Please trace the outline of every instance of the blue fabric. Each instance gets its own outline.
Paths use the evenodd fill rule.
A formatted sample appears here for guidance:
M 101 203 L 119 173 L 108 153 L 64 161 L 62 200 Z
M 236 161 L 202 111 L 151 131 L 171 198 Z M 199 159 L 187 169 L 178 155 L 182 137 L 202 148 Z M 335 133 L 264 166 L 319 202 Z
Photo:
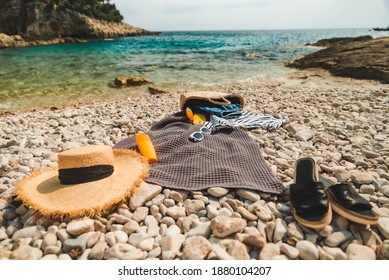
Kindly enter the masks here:
M 232 104 L 228 105 L 224 105 L 204 106 L 195 106 L 194 109 L 204 113 L 215 115 L 219 117 L 226 118 L 226 119 L 231 118 L 235 118 L 241 116 L 242 112 L 241 110 L 242 110 L 241 106 L 237 104 Z

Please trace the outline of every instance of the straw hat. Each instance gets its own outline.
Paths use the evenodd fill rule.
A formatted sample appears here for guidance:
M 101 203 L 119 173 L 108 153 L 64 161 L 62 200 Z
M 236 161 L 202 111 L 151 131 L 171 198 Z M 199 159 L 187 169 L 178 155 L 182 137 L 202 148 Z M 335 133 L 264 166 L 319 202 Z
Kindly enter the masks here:
M 58 155 L 58 167 L 32 173 L 16 186 L 16 194 L 27 206 L 45 215 L 62 218 L 67 217 L 94 216 L 129 197 L 140 183 L 148 174 L 149 166 L 146 160 L 134 151 L 128 150 L 114 150 L 108 146 L 88 146 L 64 151 Z
M 189 107 L 191 102 L 205 102 L 217 105 L 222 105 L 239 104 L 243 109 L 244 101 L 243 97 L 237 94 L 230 94 L 218 92 L 210 91 L 197 91 L 191 92 L 184 93 L 180 95 L 180 107 L 183 111 L 188 105 Z

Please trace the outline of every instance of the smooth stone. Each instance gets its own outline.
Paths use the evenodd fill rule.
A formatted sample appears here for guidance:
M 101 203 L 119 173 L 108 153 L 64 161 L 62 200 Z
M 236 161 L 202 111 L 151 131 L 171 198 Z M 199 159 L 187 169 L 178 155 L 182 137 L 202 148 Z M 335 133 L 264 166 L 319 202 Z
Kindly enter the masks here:
M 78 256 L 77 260 L 88 260 L 89 255 L 91 251 L 91 249 L 89 248 L 87 249 L 83 252 L 82 253 L 80 256 Z
M 42 248 L 44 251 L 47 247 L 51 246 L 55 246 L 57 242 L 57 238 L 56 234 L 52 233 L 47 233 L 44 237 L 42 244 Z
M 186 212 L 186 213 L 188 216 L 192 214 L 196 214 L 200 211 L 205 209 L 205 205 L 203 201 L 197 200 L 190 200 L 188 199 L 184 201 L 184 205 Z
M 282 219 L 278 218 L 277 218 L 275 222 L 275 225 L 273 237 L 273 242 L 276 243 L 282 240 L 286 233 L 288 229 L 286 224 Z
M 227 194 L 229 191 L 228 189 L 220 187 L 215 187 L 207 189 L 208 194 L 209 194 L 214 197 L 218 198 L 223 196 Z
M 212 234 L 211 223 L 209 220 L 208 222 L 204 222 L 189 230 L 186 235 L 187 237 L 198 236 L 202 236 L 206 238 L 209 238 L 211 235 Z
M 52 254 L 57 255 L 61 252 L 61 248 L 56 246 L 49 246 L 44 249 L 44 254 L 45 256 L 48 255 Z
M 160 231 L 160 227 L 156 224 L 157 225 L 152 225 L 148 226 L 147 232 L 148 236 L 152 237 L 156 237 L 159 233 Z
M 237 214 L 239 213 L 234 213 L 229 209 L 224 207 L 220 209 L 219 209 L 217 213 L 217 216 L 221 216 L 232 217 L 233 214 Z
M 379 188 L 380 192 L 386 196 L 387 197 L 389 197 L 389 185 L 384 185 Z
M 296 238 L 298 240 L 303 240 L 304 238 L 304 234 L 301 228 L 297 223 L 293 222 L 292 222 L 288 224 L 287 236 L 290 237 Z
M 181 217 L 185 217 L 186 216 L 186 212 L 184 207 L 174 206 L 168 208 L 166 214 L 176 220 Z
M 375 191 L 375 187 L 374 186 L 370 184 L 371 185 L 362 185 L 360 188 L 360 193 L 362 194 L 366 194 L 373 195 Z
M 212 245 L 211 244 L 205 237 L 201 236 L 197 236 L 189 238 L 185 241 L 185 243 L 183 250 L 182 259 L 187 260 L 205 260 L 212 249 Z
M 335 258 L 320 247 L 318 247 L 319 253 L 319 260 L 334 260 Z
M 84 240 L 80 239 L 68 239 L 64 242 L 63 247 L 63 251 L 66 253 L 70 252 L 73 250 L 79 251 L 83 252 L 86 248 L 86 243 Z
M 150 208 L 150 213 L 153 217 L 154 216 L 159 213 L 159 207 L 156 205 L 152 205 Z
M 254 227 L 246 227 L 243 233 L 237 233 L 236 236 L 237 240 L 247 245 L 253 246 L 259 248 L 263 248 L 266 242 L 265 237 L 260 233 L 259 229 L 258 229 Z
M 155 196 L 151 201 L 152 205 L 154 205 L 158 206 L 163 203 L 163 202 L 165 198 L 165 196 L 163 194 L 159 194 Z
M 135 211 L 133 215 L 132 220 L 133 220 L 139 223 L 140 222 L 141 222 L 145 219 L 148 214 L 149 209 L 146 207 L 138 207 Z
M 41 238 L 42 235 L 41 230 L 38 226 L 31 226 L 19 230 L 15 232 L 12 236 L 12 240 L 15 241 L 21 238 L 29 238 L 29 237 L 35 240 Z
M 161 247 L 158 247 L 154 249 L 149 252 L 148 253 L 148 258 L 157 258 L 161 255 L 162 251 Z
M 330 225 L 325 226 L 323 229 L 322 228 L 319 232 L 319 234 L 321 237 L 325 237 L 325 238 L 331 235 L 334 231 L 333 227 Z
M 315 260 L 319 259 L 319 254 L 318 250 L 314 244 L 310 242 L 305 240 L 300 240 L 302 241 L 298 241 L 296 245 L 296 248 L 299 252 L 299 257 L 304 260 Z
M 125 260 L 143 260 L 147 258 L 147 252 L 145 252 L 139 249 L 134 249 L 136 250 L 127 251 L 129 252 L 124 253 L 122 259 Z
M 162 187 L 157 185 L 147 183 L 143 181 L 137 189 L 135 193 L 131 196 L 129 206 L 132 211 L 136 210 L 137 208 L 142 206 L 147 202 L 151 200 L 159 194 L 161 193 L 162 189 Z
M 94 231 L 94 222 L 92 219 L 88 218 L 82 218 L 84 219 L 79 219 L 70 221 L 67 225 L 66 230 L 69 234 L 76 236 L 78 236 L 82 234 L 87 232 Z
M 95 232 L 90 233 L 92 234 L 88 234 L 88 238 L 86 239 L 87 247 L 87 248 L 91 248 L 95 246 L 95 245 L 99 240 L 102 234 L 101 232 L 97 231 Z
M 328 236 L 325 241 L 324 244 L 330 247 L 337 247 L 337 246 L 351 238 L 352 238 L 352 234 L 350 231 L 346 230 L 341 230 L 336 232 L 335 232 Z
M 234 260 L 234 258 L 228 254 L 226 250 L 220 246 L 216 244 L 212 244 L 212 253 L 211 251 L 210 256 L 213 252 L 214 253 L 217 259 L 222 260 Z
M 351 175 L 350 171 L 344 168 L 336 168 L 334 172 L 334 176 L 337 180 L 338 182 L 342 183 L 346 182 L 350 179 Z
M 175 200 L 173 199 L 166 198 L 164 201 L 164 205 L 167 207 L 171 207 L 175 205 Z
M 376 258 L 375 252 L 370 247 L 358 244 L 349 244 L 346 251 L 347 257 L 347 259 L 352 260 L 375 260 Z
M 139 228 L 139 224 L 135 221 L 131 220 L 127 223 L 126 223 L 122 229 L 122 231 L 123 231 L 129 235 L 130 235 L 135 232 L 137 232 Z
M 174 225 L 175 224 L 175 220 L 173 218 L 165 216 L 165 217 L 162 218 L 160 222 L 162 224 L 166 224 L 168 226 Z
M 330 255 L 336 260 L 347 260 L 347 254 L 341 249 L 336 247 L 332 247 L 322 246 L 323 250 Z
M 171 225 L 166 231 L 165 236 L 171 236 L 180 235 L 181 233 L 181 229 L 176 225 Z
M 149 251 L 153 250 L 154 240 L 154 238 L 148 238 L 142 241 L 138 244 L 138 248 L 143 251 Z
M 353 170 L 350 177 L 352 181 L 353 182 L 357 184 L 371 184 L 374 180 L 374 178 L 372 174 L 368 172 L 354 171 Z
M 158 225 L 158 222 L 154 216 L 150 215 L 148 215 L 144 220 L 144 224 L 148 227 L 152 226 L 153 225 Z
M 145 233 L 134 233 L 129 236 L 128 243 L 136 247 L 138 246 L 140 242 L 150 237 Z
M 179 203 L 183 203 L 184 201 L 184 199 L 181 193 L 177 191 L 171 191 L 169 197 L 173 199 L 175 202 Z
M 259 219 L 263 220 L 264 221 L 270 221 L 272 218 L 272 214 L 270 210 L 267 207 L 258 205 L 254 208 L 254 210 Z
M 248 220 L 252 221 L 256 221 L 258 218 L 257 216 L 250 212 L 245 208 L 240 206 L 241 207 L 237 207 L 236 211 L 242 215 L 242 216 Z
M 235 218 L 223 216 L 219 216 L 214 218 L 211 220 L 211 226 L 210 224 L 213 234 L 217 237 L 225 237 L 232 234 L 240 231 L 244 229 L 247 225 L 246 221 L 240 218 Z
M 279 167 L 283 170 L 288 169 L 290 166 L 290 164 L 289 164 L 287 159 L 281 158 L 276 158 L 274 162 L 275 165 Z
M 216 206 L 211 204 L 210 204 L 208 205 L 207 205 L 206 209 L 207 213 L 207 217 L 210 219 L 212 219 L 218 215 L 218 211 Z
M 285 243 L 282 243 L 280 246 L 280 252 L 285 254 L 286 255 L 291 259 L 297 259 L 299 255 L 299 251 L 296 248 L 289 245 Z
M 173 236 L 167 236 L 162 239 L 160 243 L 162 251 L 162 259 L 165 260 L 172 260 L 175 258 L 179 251 L 182 245 L 185 240 L 185 236 L 183 235 L 177 235 Z
M 130 251 L 137 250 L 135 247 L 129 244 L 118 243 L 111 247 L 105 250 L 103 259 L 109 260 L 110 259 L 116 259 L 120 260 L 124 259 L 124 254 Z
M 29 245 L 24 245 L 13 251 L 12 252 L 10 258 L 10 259 L 17 260 L 36 260 L 41 259 L 43 255 L 42 251 Z
M 380 217 L 376 225 L 379 231 L 385 238 L 389 239 L 389 217 Z
M 242 243 L 236 240 L 230 240 L 226 239 L 221 241 L 220 244 L 226 246 L 226 250 L 228 254 L 236 260 L 249 260 L 250 258 L 249 254 L 248 254 L 246 246 Z
M 95 244 L 89 254 L 88 259 L 93 260 L 101 260 L 103 259 L 105 250 L 107 246 L 107 242 L 103 241 L 100 241 Z
M 60 228 L 62 229 L 59 229 L 56 233 L 57 238 L 63 243 L 65 243 L 63 242 L 69 238 L 69 234 L 67 232 L 65 228 Z
M 279 255 L 280 253 L 280 246 L 276 244 L 272 243 L 266 243 L 263 247 L 258 256 L 259 260 L 272 260 L 274 257 Z
M 267 222 L 265 228 L 266 237 L 268 241 L 272 242 L 273 240 L 275 226 L 275 222 L 271 221 L 272 222 Z
M 240 197 L 244 199 L 246 199 L 250 201 L 255 202 L 261 199 L 260 195 L 256 192 L 251 190 L 245 189 L 237 189 L 236 192 L 236 194 Z
M 308 129 L 304 128 L 303 128 L 299 130 L 298 130 L 294 136 L 297 141 L 302 141 L 306 142 L 310 140 L 314 137 L 314 133 Z
M 115 215 L 114 221 L 115 219 L 115 223 L 124 225 L 125 224 L 130 221 L 130 218 L 126 216 L 120 214 L 116 216 Z M 132 219 L 132 214 L 131 217 Z M 124 211 L 123 209 L 122 211 Z M 128 209 L 127 211 L 129 211 Z M 129 213 L 128 215 L 130 215 Z
M 101 222 L 101 221 L 96 220 L 94 221 L 95 231 L 96 231 L 104 233 L 107 231 L 106 225 Z
M 123 231 L 116 231 L 112 232 L 108 232 L 105 236 L 106 241 L 109 245 L 111 247 L 116 244 L 119 243 L 127 243 L 128 239 L 128 234 Z

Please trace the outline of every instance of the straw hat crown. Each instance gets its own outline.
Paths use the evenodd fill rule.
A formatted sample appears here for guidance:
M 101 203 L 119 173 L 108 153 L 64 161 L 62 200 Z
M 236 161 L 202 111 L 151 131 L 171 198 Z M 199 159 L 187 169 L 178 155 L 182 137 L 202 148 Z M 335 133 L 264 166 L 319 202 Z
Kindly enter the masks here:
M 114 157 L 112 148 L 108 146 L 87 146 L 80 149 L 74 149 L 68 150 L 58 154 L 58 169 L 65 169 L 78 168 L 89 167 L 99 165 L 114 165 Z

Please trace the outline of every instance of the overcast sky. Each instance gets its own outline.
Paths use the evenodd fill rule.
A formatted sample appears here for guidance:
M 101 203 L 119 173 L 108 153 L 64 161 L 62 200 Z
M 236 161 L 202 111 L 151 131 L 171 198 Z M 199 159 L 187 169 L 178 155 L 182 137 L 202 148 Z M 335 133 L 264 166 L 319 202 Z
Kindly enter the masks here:
M 293 29 L 316 28 L 347 28 L 364 27 L 369 28 L 378 26 L 386 28 L 389 24 L 389 0 L 111 0 L 125 17 L 124 21 L 132 25 L 150 30 L 159 31 L 194 30 L 227 30 L 262 29 Z

